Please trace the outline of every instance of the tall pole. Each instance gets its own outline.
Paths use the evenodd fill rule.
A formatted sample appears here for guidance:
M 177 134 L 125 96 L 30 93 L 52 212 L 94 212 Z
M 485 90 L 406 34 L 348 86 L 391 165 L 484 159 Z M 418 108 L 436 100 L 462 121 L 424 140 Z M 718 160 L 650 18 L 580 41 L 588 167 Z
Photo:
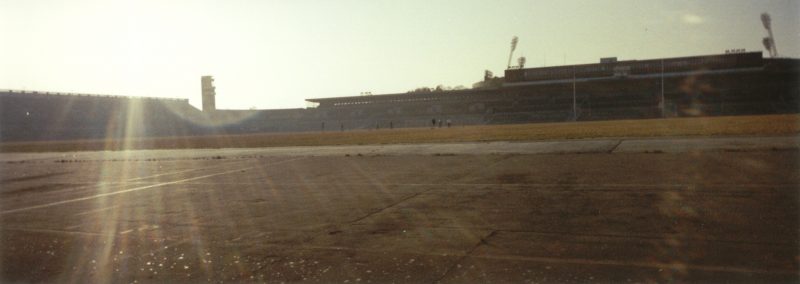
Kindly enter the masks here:
M 577 117 L 576 98 L 576 74 L 575 67 L 573 67 L 573 111 L 573 120 L 576 121 L 577 121 Z
M 773 57 L 777 57 L 778 55 L 777 47 L 774 38 L 773 33 L 771 28 L 768 29 L 768 34 L 770 39 L 773 55 L 774 53 Z
M 514 52 L 518 43 L 518 37 L 516 36 L 515 35 L 512 39 L 511 44 L 511 48 L 508 61 L 507 68 L 508 69 L 512 68 L 511 67 L 510 65 L 513 55 Z
M 664 61 L 662 58 L 661 63 L 661 99 L 661 108 L 662 118 L 665 117 L 665 105 L 664 86 Z

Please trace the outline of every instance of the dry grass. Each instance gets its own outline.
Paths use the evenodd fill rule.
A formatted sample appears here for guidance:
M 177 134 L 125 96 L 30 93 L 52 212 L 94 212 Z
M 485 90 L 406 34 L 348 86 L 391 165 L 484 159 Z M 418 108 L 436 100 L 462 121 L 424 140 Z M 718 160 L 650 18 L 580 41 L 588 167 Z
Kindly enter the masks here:
M 473 126 L 432 129 L 428 128 L 390 129 L 337 132 L 275 133 L 240 135 L 151 138 L 140 138 L 121 140 L 95 140 L 0 143 L 0 152 L 95 151 L 100 150 L 153 149 L 223 148 L 298 146 L 385 144 L 495 141 L 525 141 L 567 139 L 582 139 L 612 137 L 658 137 L 681 136 L 752 136 L 797 135 L 800 131 L 800 114 L 772 115 L 723 117 L 681 118 L 642 120 L 628 120 L 564 123 L 548 123 L 488 126 Z

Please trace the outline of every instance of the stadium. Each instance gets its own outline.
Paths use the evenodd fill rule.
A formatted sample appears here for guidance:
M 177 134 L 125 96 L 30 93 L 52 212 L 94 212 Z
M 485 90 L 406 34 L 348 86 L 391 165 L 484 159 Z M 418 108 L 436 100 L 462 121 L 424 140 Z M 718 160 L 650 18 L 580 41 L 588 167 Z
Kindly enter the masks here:
M 761 52 L 739 52 L 726 54 L 659 59 L 618 61 L 614 58 L 603 58 L 600 63 L 536 68 L 508 68 L 504 78 L 487 77 L 473 89 L 446 91 L 432 90 L 419 92 L 330 98 L 313 98 L 305 100 L 317 106 L 303 109 L 227 110 L 215 108 L 215 92 L 212 76 L 202 76 L 203 111 L 189 104 L 187 99 L 175 99 L 7 90 L 0 91 L 0 141 L 28 141 L 142 137 L 184 136 L 273 132 L 329 131 L 440 126 L 444 120 L 455 126 L 653 118 L 798 113 L 800 99 L 800 59 L 762 58 Z
M 588 52 L 646 57 L 581 59 L 582 63 L 544 67 L 526 67 L 524 56 L 511 65 L 518 38 L 514 36 L 504 74 L 495 77 L 488 69 L 472 87 L 423 87 L 404 92 L 334 97 L 363 87 L 401 85 L 431 79 L 446 83 L 493 64 L 475 44 L 457 45 L 472 52 L 458 69 L 413 73 L 435 69 L 401 60 L 401 65 L 366 59 L 371 64 L 333 64 L 348 81 L 339 81 L 315 64 L 290 69 L 262 55 L 282 55 L 272 41 L 254 45 L 230 39 L 264 39 L 254 23 L 291 32 L 292 23 L 263 16 L 276 6 L 214 2 L 206 8 L 185 4 L 155 5 L 139 16 L 126 6 L 121 16 L 128 30 L 119 31 L 119 56 L 102 57 L 112 34 L 87 32 L 100 48 L 87 50 L 81 41 L 58 45 L 61 34 L 22 30 L 26 36 L 44 38 L 57 44 L 30 44 L 27 38 L 9 37 L 23 49 L 0 54 L 32 60 L 17 53 L 50 54 L 64 64 L 20 62 L 22 77 L 8 76 L 8 85 L 21 86 L 50 80 L 49 70 L 94 58 L 109 69 L 125 69 L 125 62 L 156 58 L 129 71 L 148 73 L 149 79 L 92 73 L 89 68 L 77 72 L 88 81 L 55 77 L 76 84 L 105 84 L 118 77 L 148 88 L 130 93 L 154 93 L 172 98 L 0 89 L 0 283 L 198 283 L 203 282 L 274 283 L 640 283 L 800 283 L 800 169 L 800 61 L 796 49 L 779 58 L 766 12 L 761 17 L 769 36 L 762 40 L 766 53 L 733 49 L 715 55 L 704 52 L 719 49 L 686 34 L 710 36 L 706 41 L 738 42 L 732 38 L 719 38 L 699 23 L 730 22 L 688 13 L 663 26 L 650 26 L 650 19 L 668 14 L 671 5 L 593 1 L 578 4 L 592 14 L 592 21 L 577 18 L 584 27 L 595 26 L 602 15 L 619 25 L 552 31 L 576 38 L 576 44 L 554 44 L 570 51 L 598 42 Z M 228 83 L 227 78 L 257 76 L 261 87 L 273 79 L 296 87 L 287 92 L 308 92 L 306 108 L 236 110 L 222 107 L 244 94 L 267 93 L 277 103 L 283 91 L 260 91 L 244 82 Z M 353 49 L 354 42 L 336 36 L 291 54 L 339 54 L 341 46 L 367 59 L 366 50 L 392 54 L 377 44 Z M 378 9 L 367 26 L 346 13 L 334 21 L 309 18 L 314 27 L 337 26 L 334 34 L 324 29 L 316 36 L 347 34 L 352 27 L 379 27 L 389 9 Z M 485 4 L 478 14 L 451 13 L 464 19 L 442 30 L 488 43 L 490 34 L 473 34 L 466 22 L 487 25 Z M 77 13 L 68 9 L 19 9 L 23 11 L 55 10 L 58 27 L 70 27 L 60 17 L 80 18 L 84 23 L 114 27 L 107 19 L 93 22 L 88 3 Z M 531 3 L 519 0 L 524 19 L 563 18 L 557 9 L 529 9 Z M 157 28 L 159 37 L 139 40 L 130 19 L 142 19 Z M 411 60 L 430 63 L 421 53 L 439 55 L 419 41 L 406 41 Z M 396 18 L 397 27 L 407 26 L 409 18 L 444 20 L 415 13 L 431 4 L 421 0 L 411 15 Z M 177 42 L 193 43 L 173 46 L 181 57 L 135 56 L 139 50 L 157 55 Z M 683 41 L 697 44 L 691 49 L 666 57 L 663 49 Z M 371 33 L 363 38 L 394 44 L 402 30 L 389 29 L 391 41 Z M 44 22 L 48 19 L 30 11 L 14 23 Z M 629 30 L 668 36 L 658 28 L 667 28 L 679 37 L 638 37 Z M 225 88 L 218 95 L 213 76 L 199 76 L 198 69 L 211 69 Z M 636 37 L 642 54 L 623 48 L 632 42 L 615 37 Z M 737 16 L 716 3 L 701 11 Z M 296 76 L 263 78 L 264 67 Z M 69 46 L 92 56 L 65 58 Z M 162 12 L 171 22 L 160 24 L 149 11 Z M 200 90 L 166 92 L 175 85 L 187 85 Z M 358 9 L 370 5 L 337 3 L 332 5 Z M 197 43 L 180 37 L 200 31 Z M 171 30 L 176 18 L 188 28 Z M 783 4 L 774 7 L 785 13 L 795 6 Z M 203 17 L 185 21 L 187 10 Z M 36 71 L 35 80 L 25 79 L 25 70 Z M 628 10 L 625 22 L 613 9 Z M 220 12 L 222 22 L 206 17 Z M 11 62 L 7 75 L 19 71 Z M 458 6 L 445 2 L 447 12 Z M 635 15 L 647 21 L 637 26 Z M 328 4 L 313 2 L 314 10 Z M 223 22 L 227 29 L 210 28 Z M 186 69 L 168 67 L 188 63 Z M 201 97 L 199 107 L 189 101 Z M 327 52 L 309 52 L 321 46 Z M 532 23 L 517 26 L 540 28 Z

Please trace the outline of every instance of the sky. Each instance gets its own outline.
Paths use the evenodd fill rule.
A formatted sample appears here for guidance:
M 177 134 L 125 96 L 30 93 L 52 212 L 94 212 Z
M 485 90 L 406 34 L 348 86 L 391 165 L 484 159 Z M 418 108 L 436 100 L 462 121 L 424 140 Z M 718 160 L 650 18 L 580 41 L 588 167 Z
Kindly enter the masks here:
M 513 35 L 520 38 L 514 57 L 525 56 L 529 67 L 599 62 L 600 57 L 617 57 L 621 60 L 719 54 L 730 48 L 763 51 L 761 40 L 767 34 L 759 19 L 762 12 L 771 14 L 775 40 L 781 57 L 800 58 L 800 0 L 708 0 L 704 1 L 654 0 L 562 0 L 558 1 L 510 0 L 419 0 L 255 1 L 237 0 L 215 1 L 191 0 L 150 1 L 76 0 L 0 0 L 0 89 L 29 90 L 181 98 L 200 108 L 200 76 L 214 75 L 219 109 L 266 109 L 307 107 L 305 99 L 357 95 L 366 91 L 374 94 L 401 93 L 420 87 L 472 85 L 483 78 L 484 69 L 501 76 L 506 67 Z

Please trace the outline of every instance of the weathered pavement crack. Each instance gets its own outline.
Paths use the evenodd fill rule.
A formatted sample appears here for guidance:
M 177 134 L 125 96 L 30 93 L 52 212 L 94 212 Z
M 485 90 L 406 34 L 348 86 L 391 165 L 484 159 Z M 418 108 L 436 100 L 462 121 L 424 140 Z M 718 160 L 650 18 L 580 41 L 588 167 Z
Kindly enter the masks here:
M 466 254 L 461 257 L 446 269 L 444 273 L 437 279 L 432 283 L 440 283 L 445 277 L 449 275 L 452 270 L 462 262 L 466 258 L 470 257 L 475 250 L 482 245 L 490 245 L 487 240 L 495 235 L 499 231 L 493 230 L 485 236 L 480 239 Z
M 442 185 L 448 185 L 453 183 L 457 183 L 464 180 L 466 178 L 473 176 L 477 173 L 484 172 L 496 166 L 501 163 L 506 161 L 514 157 L 513 155 L 503 155 L 495 161 L 493 161 L 487 165 L 479 165 L 476 169 L 468 171 L 465 173 L 452 178 L 452 182 L 446 183 Z
M 606 152 L 609 153 L 609 154 L 614 152 L 620 145 L 624 140 L 625 139 L 620 139 L 611 149 Z
M 396 206 L 406 201 L 416 197 L 433 189 L 427 189 L 429 190 L 420 191 L 400 200 L 385 207 L 374 211 L 369 213 L 366 215 L 349 222 L 347 223 L 352 224 L 353 224 L 368 218 L 372 216 L 380 213 L 388 209 Z

